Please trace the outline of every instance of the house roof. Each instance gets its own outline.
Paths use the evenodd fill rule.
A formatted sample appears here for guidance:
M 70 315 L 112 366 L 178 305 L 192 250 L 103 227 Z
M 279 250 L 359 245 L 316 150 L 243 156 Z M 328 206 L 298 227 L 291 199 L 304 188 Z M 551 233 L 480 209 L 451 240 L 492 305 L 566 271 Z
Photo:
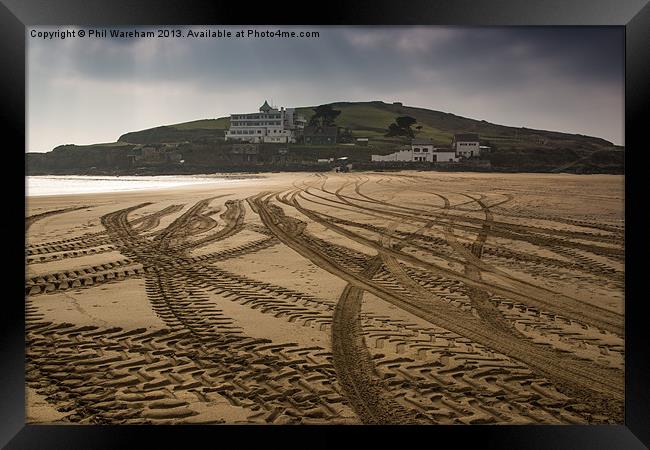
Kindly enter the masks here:
M 478 142 L 479 140 L 479 135 L 474 133 L 466 133 L 462 134 L 455 134 L 454 136 L 454 140 L 457 141 L 467 141 Z
M 269 103 L 265 100 L 264 104 L 258 109 L 263 112 L 267 112 L 271 110 L 273 108 L 268 104 Z
M 414 139 L 411 141 L 411 145 L 433 145 L 433 141 L 430 139 Z
M 334 126 L 328 127 L 310 126 L 306 126 L 303 132 L 303 135 L 308 136 L 337 136 L 338 128 Z

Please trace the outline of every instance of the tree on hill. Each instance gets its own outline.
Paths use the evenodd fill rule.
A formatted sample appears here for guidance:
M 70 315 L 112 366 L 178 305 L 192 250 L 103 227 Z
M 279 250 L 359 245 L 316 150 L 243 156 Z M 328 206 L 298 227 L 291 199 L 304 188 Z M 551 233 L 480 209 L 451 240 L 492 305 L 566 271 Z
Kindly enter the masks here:
M 409 116 L 400 116 L 395 119 L 395 122 L 390 124 L 387 132 L 385 136 L 390 137 L 401 136 L 411 138 L 413 138 L 415 134 L 411 127 L 413 125 L 418 121 L 414 118 Z
M 309 122 L 309 126 L 334 126 L 336 118 L 341 114 L 341 110 L 334 110 L 331 104 L 317 106 L 314 110 L 315 114 L 311 118 Z

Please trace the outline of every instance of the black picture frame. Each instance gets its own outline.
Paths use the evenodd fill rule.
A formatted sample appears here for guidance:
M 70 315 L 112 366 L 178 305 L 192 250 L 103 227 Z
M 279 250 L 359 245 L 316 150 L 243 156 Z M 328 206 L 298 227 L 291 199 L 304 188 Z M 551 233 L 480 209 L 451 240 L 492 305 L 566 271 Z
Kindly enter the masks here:
M 130 448 L 140 441 L 148 448 L 178 447 L 204 441 L 215 445 L 318 448 L 341 446 L 355 438 L 387 446 L 411 445 L 418 439 L 435 446 L 449 439 L 455 447 L 526 449 L 637 449 L 650 447 L 650 366 L 646 342 L 650 342 L 643 295 L 644 259 L 647 241 L 642 220 L 642 200 L 645 177 L 644 153 L 645 124 L 643 120 L 649 109 L 650 4 L 645 0 L 537 0 L 524 2 L 515 0 L 378 1 L 353 3 L 336 0 L 321 4 L 278 3 L 210 2 L 159 0 L 132 1 L 124 0 L 0 0 L 1 96 L 2 126 L 14 145 L 4 148 L 5 173 L 12 179 L 5 195 L 12 212 L 0 227 L 6 238 L 6 249 L 16 255 L 15 267 L 7 269 L 7 289 L 2 303 L 7 308 L 0 333 L 1 395 L 0 445 L 12 449 L 35 448 Z M 18 167 L 24 167 L 24 158 L 19 149 L 25 142 L 25 28 L 38 25 L 201 24 L 220 24 L 407 25 L 482 25 L 486 26 L 559 25 L 624 26 L 626 41 L 625 130 L 626 242 L 626 385 L 625 424 L 618 426 L 532 426 L 340 427 L 230 426 L 122 427 L 24 425 L 24 305 L 18 299 L 25 294 L 16 279 L 24 272 L 24 244 L 17 237 L 24 226 L 24 197 Z

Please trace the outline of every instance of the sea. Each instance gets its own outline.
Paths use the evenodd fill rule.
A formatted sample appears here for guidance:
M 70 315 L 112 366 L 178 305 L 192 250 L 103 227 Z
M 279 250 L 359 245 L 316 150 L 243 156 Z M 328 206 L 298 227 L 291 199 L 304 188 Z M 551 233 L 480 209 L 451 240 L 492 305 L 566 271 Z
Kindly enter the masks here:
M 70 195 L 77 194 L 102 193 L 172 188 L 182 186 L 204 184 L 217 184 L 234 183 L 254 179 L 259 179 L 263 177 L 249 176 L 190 175 L 133 176 L 82 176 L 64 175 L 54 176 L 49 175 L 45 176 L 26 176 L 26 196 Z

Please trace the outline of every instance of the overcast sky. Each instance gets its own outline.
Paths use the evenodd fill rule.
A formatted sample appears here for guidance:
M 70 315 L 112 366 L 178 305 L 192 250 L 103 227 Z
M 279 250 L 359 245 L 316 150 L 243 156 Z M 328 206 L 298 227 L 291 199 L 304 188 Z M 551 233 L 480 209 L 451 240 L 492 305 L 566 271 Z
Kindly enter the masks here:
M 338 101 L 400 101 L 407 105 L 442 111 L 499 124 L 569 132 L 601 137 L 618 144 L 623 145 L 624 81 L 624 36 L 622 28 L 552 27 L 471 28 L 465 27 L 255 27 L 260 30 L 319 31 L 319 38 L 198 38 L 98 39 L 89 37 L 45 40 L 28 36 L 28 151 L 49 151 L 55 146 L 68 143 L 85 144 L 115 141 L 122 133 L 168 124 L 256 111 L 266 98 L 279 107 L 306 106 Z M 36 30 L 78 30 L 86 27 L 36 28 Z M 230 27 L 233 32 L 254 27 Z M 202 31 L 204 26 L 182 28 Z M 157 28 L 136 27 L 139 31 Z

